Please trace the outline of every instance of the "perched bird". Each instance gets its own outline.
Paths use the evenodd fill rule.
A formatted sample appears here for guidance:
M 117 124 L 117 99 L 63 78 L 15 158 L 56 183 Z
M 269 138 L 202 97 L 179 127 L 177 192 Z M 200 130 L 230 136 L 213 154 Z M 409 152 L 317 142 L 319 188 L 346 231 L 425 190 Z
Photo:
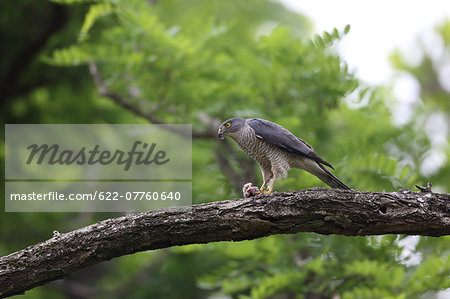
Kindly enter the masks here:
M 283 127 L 275 123 L 261 119 L 254 119 L 232 118 L 222 123 L 219 127 L 218 132 L 218 137 L 223 140 L 225 136 L 230 137 L 238 146 L 241 150 L 255 160 L 261 169 L 263 180 L 259 193 L 271 193 L 276 180 L 286 177 L 290 168 L 297 168 L 302 169 L 316 176 L 330 187 L 341 189 L 351 189 L 341 181 L 328 170 L 325 166 L 334 169 L 332 165 L 325 161 L 314 152 L 311 146 L 301 139 L 297 137 Z M 245 195 L 245 185 L 244 190 Z

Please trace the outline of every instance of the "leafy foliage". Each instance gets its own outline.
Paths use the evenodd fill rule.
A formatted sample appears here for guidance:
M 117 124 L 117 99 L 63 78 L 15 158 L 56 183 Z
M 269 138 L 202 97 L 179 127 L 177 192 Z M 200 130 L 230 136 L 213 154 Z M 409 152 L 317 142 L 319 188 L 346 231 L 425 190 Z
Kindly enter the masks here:
M 414 108 L 414 118 L 402 125 L 392 125 L 392 98 L 390 89 L 369 87 L 358 81 L 335 51 L 340 41 L 350 30 L 349 26 L 309 37 L 310 24 L 304 17 L 289 11 L 277 2 L 256 0 L 242 1 L 169 0 L 165 1 L 115 0 L 107 1 L 57 0 L 74 14 L 65 32 L 59 32 L 41 54 L 41 63 L 36 62 L 29 70 L 29 77 L 37 77 L 45 66 L 45 72 L 63 72 L 57 84 L 46 84 L 14 98 L 5 108 L 4 122 L 41 123 L 127 123 L 146 122 L 99 95 L 84 65 L 95 60 L 108 87 L 142 110 L 170 123 L 192 123 L 195 130 L 206 130 L 213 123 L 233 116 L 266 118 L 281 124 L 309 142 L 320 155 L 335 166 L 337 176 L 353 188 L 363 190 L 392 191 L 431 181 L 444 192 L 450 191 L 450 150 L 447 143 L 440 147 L 447 159 L 434 174 L 424 175 L 421 167 L 434 144 L 424 129 L 426 120 L 437 112 L 448 115 L 448 90 L 427 88 L 439 86 L 431 58 L 425 56 L 419 67 L 408 66 L 398 53 L 391 58 L 396 66 L 415 77 L 422 86 L 422 103 Z M 228 242 L 187 246 L 137 254 L 121 258 L 71 279 L 92 290 L 91 297 L 164 298 L 201 298 L 224 295 L 234 298 L 407 298 L 418 298 L 450 287 L 450 244 L 448 238 L 420 238 L 409 254 L 403 247 L 413 240 L 399 236 L 362 237 L 324 236 L 313 234 L 297 234 L 233 243 Z M 5 254 L 45 238 L 55 229 L 65 231 L 112 215 L 29 214 L 25 215 L 7 215 L 2 220 L 0 251 Z M 215 152 L 225 146 L 215 140 L 204 139 L 193 142 L 193 198 L 198 202 L 227 199 L 240 195 L 219 167 Z M 292 170 L 288 178 L 276 184 L 279 191 L 325 185 L 305 172 Z M 62 297 L 59 292 L 43 287 L 27 293 L 30 297 Z M 449 41 L 447 23 L 438 30 L 447 46 Z M 232 165 L 236 172 L 241 166 L 236 163 Z M 243 155 L 232 147 L 236 151 L 227 155 Z

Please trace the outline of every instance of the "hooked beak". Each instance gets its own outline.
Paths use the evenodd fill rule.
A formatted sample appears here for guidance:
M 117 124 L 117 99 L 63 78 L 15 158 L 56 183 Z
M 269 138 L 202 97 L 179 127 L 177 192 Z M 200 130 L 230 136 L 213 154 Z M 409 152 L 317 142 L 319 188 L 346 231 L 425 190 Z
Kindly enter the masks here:
M 222 140 L 224 139 L 224 134 L 221 128 L 220 130 L 219 128 L 218 133 L 218 138 Z

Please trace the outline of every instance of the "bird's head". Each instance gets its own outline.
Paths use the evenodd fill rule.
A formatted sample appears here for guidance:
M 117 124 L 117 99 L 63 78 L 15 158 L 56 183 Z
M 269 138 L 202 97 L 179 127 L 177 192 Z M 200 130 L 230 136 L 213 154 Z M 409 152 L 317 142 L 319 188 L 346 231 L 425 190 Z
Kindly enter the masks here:
M 220 139 L 224 139 L 224 137 L 228 135 L 231 137 L 237 132 L 244 127 L 246 120 L 247 119 L 239 118 L 232 118 L 223 122 L 219 127 L 218 132 L 218 136 Z

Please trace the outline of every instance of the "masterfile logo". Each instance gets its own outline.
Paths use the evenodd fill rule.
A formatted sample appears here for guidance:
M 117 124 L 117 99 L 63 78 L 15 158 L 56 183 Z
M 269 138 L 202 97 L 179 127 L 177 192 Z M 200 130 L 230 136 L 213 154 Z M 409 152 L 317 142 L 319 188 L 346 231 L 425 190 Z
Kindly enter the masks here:
M 5 211 L 10 212 L 18 211 L 25 212 L 121 212 L 140 211 L 177 205 L 188 205 L 192 203 L 192 152 L 191 125 L 103 125 L 5 125 L 5 173 L 6 177 L 5 190 Z
M 192 154 L 191 125 L 102 125 L 6 125 L 6 155 L 6 179 L 76 179 L 80 180 L 93 179 L 159 179 L 191 179 L 192 173 Z
M 171 161 L 166 156 L 166 151 L 160 149 L 154 153 L 157 144 L 153 142 L 150 146 L 146 143 L 141 141 L 135 141 L 131 150 L 127 152 L 117 149 L 112 152 L 108 150 L 99 150 L 100 147 L 97 143 L 92 150 L 87 150 L 84 146 L 80 149 L 75 151 L 71 150 L 60 150 L 60 146 L 56 144 L 51 145 L 45 144 L 40 145 L 34 144 L 27 147 L 31 152 L 25 164 L 32 164 L 35 157 L 37 156 L 35 163 L 40 165 L 44 162 L 50 165 L 58 164 L 63 165 L 69 165 L 73 164 L 82 165 L 86 164 L 91 165 L 97 164 L 106 165 L 113 163 L 120 165 L 124 165 L 124 170 L 128 171 L 133 162 L 137 165 L 143 164 L 148 165 L 152 164 L 157 165 L 163 165 Z M 138 149 L 142 146 L 142 150 Z

